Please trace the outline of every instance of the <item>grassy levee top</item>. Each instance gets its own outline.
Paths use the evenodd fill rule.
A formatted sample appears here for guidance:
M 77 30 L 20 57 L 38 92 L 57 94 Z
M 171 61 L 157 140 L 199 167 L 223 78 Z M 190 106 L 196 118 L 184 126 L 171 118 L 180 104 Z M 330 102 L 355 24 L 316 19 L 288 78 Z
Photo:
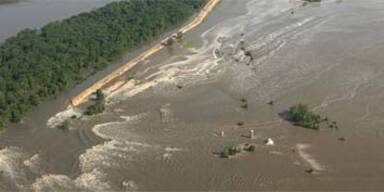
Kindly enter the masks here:
M 40 29 L 27 29 L 20 32 L 14 37 L 7 39 L 0 47 L 0 129 L 6 127 L 9 122 L 19 122 L 25 114 L 42 101 L 72 87 L 94 73 L 104 68 L 125 53 L 143 43 L 151 40 L 163 33 L 179 26 L 206 4 L 208 0 L 168 0 L 164 1 L 148 0 L 131 0 L 111 3 L 103 7 L 88 13 L 83 13 L 64 20 L 50 23 Z

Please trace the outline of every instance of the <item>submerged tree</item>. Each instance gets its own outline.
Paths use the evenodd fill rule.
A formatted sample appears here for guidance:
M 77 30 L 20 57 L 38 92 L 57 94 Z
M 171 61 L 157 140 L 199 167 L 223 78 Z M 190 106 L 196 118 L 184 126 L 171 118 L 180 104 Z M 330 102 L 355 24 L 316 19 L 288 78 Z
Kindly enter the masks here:
M 94 104 L 89 106 L 86 111 L 85 114 L 88 115 L 94 115 L 100 113 L 102 113 L 105 109 L 105 97 L 104 93 L 100 90 L 97 90 L 96 93 L 96 97 L 95 102 Z
M 290 121 L 291 121 L 296 125 L 307 128 L 312 129 L 318 130 L 320 126 L 320 124 L 322 120 L 320 115 L 313 113 L 315 112 L 310 111 L 307 105 L 299 104 L 295 106 L 294 106 L 289 109 Z

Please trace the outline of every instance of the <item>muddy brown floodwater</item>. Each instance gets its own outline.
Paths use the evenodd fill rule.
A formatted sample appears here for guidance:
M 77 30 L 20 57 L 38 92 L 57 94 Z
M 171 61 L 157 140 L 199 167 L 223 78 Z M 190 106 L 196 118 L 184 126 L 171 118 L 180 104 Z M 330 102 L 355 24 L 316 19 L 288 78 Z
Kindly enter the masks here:
M 104 113 L 93 117 L 82 117 L 72 121 L 72 129 L 66 132 L 48 126 L 51 122 L 60 121 L 63 113 L 56 114 L 65 109 L 71 97 L 110 71 L 113 67 L 98 74 L 69 92 L 43 104 L 20 125 L 15 125 L 0 135 L 0 167 L 1 173 L 0 190 L 64 191 L 181 190 L 384 190 L 384 151 L 379 148 L 384 144 L 382 115 L 384 72 L 384 2 L 380 0 L 361 1 L 357 0 L 329 0 L 304 6 L 294 1 L 282 0 L 250 0 L 244 1 L 224 0 L 206 22 L 184 37 L 185 47 L 176 45 L 161 51 L 149 60 L 136 67 L 125 76 L 117 80 L 121 87 L 107 95 L 108 107 Z M 279 113 L 298 103 L 308 104 L 315 111 L 338 123 L 338 129 L 332 129 L 324 125 L 317 131 L 295 127 L 280 118 Z M 217 154 L 226 146 L 246 143 L 256 145 L 255 151 L 242 153 L 231 159 L 219 158 Z M 275 145 L 265 146 L 263 140 L 271 137 Z M 243 47 L 251 53 L 253 60 L 244 54 Z M 249 139 L 249 130 L 254 130 L 255 138 Z M 130 59 L 141 50 L 137 50 L 126 57 Z M 242 107 L 244 98 L 248 104 L 246 108 Z M 132 76 L 136 81 L 126 81 Z

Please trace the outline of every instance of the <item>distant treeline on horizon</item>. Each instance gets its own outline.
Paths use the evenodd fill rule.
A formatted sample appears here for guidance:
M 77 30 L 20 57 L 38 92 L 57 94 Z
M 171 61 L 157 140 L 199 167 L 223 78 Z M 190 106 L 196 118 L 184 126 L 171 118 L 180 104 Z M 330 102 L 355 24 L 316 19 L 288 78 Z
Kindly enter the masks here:
M 20 1 L 18 0 L 0 0 L 0 5 L 3 4 L 16 3 Z
M 0 129 L 5 127 L 11 122 L 19 122 L 35 106 L 45 99 L 53 97 L 62 91 L 69 89 L 92 74 L 104 68 L 127 52 L 141 44 L 152 40 L 163 33 L 179 26 L 206 4 L 208 0 L 169 0 L 165 1 L 149 0 L 131 0 L 111 3 L 103 7 L 88 13 L 83 13 L 64 20 L 50 23 L 38 30 L 32 29 L 26 29 L 20 32 L 14 37 L 7 39 L 0 47 Z M 2 2 L 10 0 L 0 0 Z

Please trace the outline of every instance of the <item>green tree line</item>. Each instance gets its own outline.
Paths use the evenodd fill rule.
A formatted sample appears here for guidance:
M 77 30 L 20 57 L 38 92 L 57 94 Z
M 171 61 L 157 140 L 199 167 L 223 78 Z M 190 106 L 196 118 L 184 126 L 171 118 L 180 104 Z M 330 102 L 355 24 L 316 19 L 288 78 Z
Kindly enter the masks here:
M 8 39 L 0 46 L 0 128 L 6 127 L 9 122 L 19 122 L 24 115 L 42 101 L 72 87 L 92 74 L 104 68 L 123 54 L 143 43 L 152 40 L 159 35 L 176 27 L 187 21 L 190 16 L 204 6 L 208 0 L 130 0 L 114 2 L 96 10 L 78 15 L 64 20 L 50 23 L 40 29 L 26 29 L 20 32 L 15 36 Z

